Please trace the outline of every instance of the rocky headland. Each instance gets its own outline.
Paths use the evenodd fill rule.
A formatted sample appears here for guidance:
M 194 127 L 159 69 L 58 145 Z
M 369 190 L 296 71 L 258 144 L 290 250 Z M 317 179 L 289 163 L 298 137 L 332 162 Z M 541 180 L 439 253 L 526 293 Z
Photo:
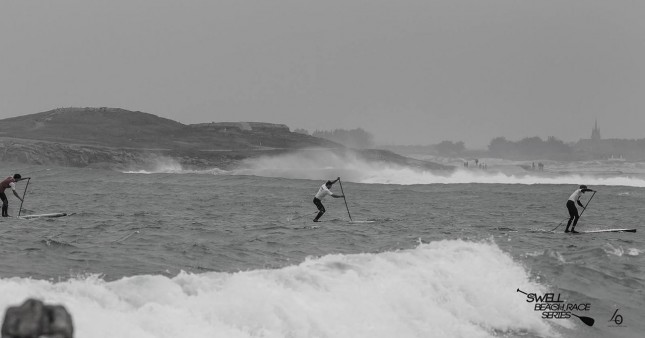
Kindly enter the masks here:
M 354 152 L 358 156 L 370 161 L 388 162 L 434 170 L 446 170 L 452 168 L 434 163 L 415 160 L 384 150 L 353 150 L 327 140 L 291 131 L 287 125 L 255 122 L 228 122 L 191 124 L 187 125 L 147 113 L 114 108 L 61 108 L 49 111 L 0 120 L 0 159 L 5 162 L 114 169 L 135 168 L 146 169 L 158 162 L 160 158 L 173 160 L 188 169 L 206 169 L 217 168 L 225 170 L 236 168 L 244 159 L 261 156 L 282 154 L 294 151 L 327 149 L 334 152 Z

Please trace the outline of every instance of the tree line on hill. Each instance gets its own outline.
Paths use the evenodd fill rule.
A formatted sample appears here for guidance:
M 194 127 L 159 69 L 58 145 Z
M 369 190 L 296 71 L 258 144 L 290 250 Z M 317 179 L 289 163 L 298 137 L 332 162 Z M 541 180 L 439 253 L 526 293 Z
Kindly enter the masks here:
M 492 157 L 509 158 L 521 159 L 528 158 L 537 158 L 557 160 L 565 160 L 570 159 L 574 151 L 573 148 L 556 138 L 552 136 L 545 141 L 538 137 L 528 137 L 516 142 L 510 141 L 503 137 L 494 138 L 490 143 L 488 147 L 488 151 Z
M 470 150 L 466 148 L 463 141 L 451 141 L 445 140 L 437 144 L 422 146 L 388 146 L 387 149 L 404 153 L 419 153 L 450 157 L 491 157 L 521 160 L 528 160 L 539 159 L 565 161 L 570 160 L 601 160 L 610 159 L 645 161 L 645 139 L 605 139 L 599 140 L 583 139 L 577 142 L 567 143 L 552 136 L 544 140 L 539 137 L 527 137 L 517 141 L 512 141 L 502 137 L 497 137 L 491 140 L 486 150 Z

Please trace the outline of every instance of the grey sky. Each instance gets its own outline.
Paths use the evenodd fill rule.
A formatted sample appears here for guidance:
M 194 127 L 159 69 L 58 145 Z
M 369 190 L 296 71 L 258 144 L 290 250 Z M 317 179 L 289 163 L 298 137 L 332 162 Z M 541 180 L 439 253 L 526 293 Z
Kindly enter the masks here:
M 258 121 L 278 123 L 310 130 L 361 127 L 374 134 L 380 144 L 431 144 L 443 140 L 464 141 L 468 147 L 483 147 L 496 135 L 515 140 L 528 136 L 555 136 L 568 142 L 588 137 L 596 117 L 604 138 L 645 138 L 645 1 L 603 0 L 396 0 L 326 0 L 322 1 L 288 0 L 173 1 L 163 0 L 94 0 L 0 1 L 0 118 L 36 113 L 60 107 L 115 107 L 143 111 L 185 123 L 220 121 Z

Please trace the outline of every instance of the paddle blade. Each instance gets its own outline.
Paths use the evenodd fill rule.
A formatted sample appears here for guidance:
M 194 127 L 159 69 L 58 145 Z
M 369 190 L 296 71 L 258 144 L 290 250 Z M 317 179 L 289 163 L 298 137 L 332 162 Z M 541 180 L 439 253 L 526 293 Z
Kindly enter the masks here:
M 584 323 L 589 326 L 593 326 L 595 322 L 596 321 L 592 318 L 583 316 L 578 316 L 574 314 L 573 315 L 577 317 Z

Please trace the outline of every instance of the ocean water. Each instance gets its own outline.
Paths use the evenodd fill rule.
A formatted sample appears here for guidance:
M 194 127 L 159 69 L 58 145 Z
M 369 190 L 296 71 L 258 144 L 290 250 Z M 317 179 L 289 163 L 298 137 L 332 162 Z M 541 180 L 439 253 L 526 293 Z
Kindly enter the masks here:
M 134 168 L 124 172 L 13 164 L 0 165 L 6 176 L 17 172 L 30 177 L 21 214 L 68 212 L 70 217 L 28 220 L 13 218 L 0 219 L 0 312 L 31 297 L 64 306 L 72 313 L 77 337 L 577 337 L 641 337 L 645 329 L 645 242 L 642 225 L 645 208 L 645 163 L 609 162 L 546 163 L 545 172 L 524 171 L 518 162 L 486 159 L 488 170 L 462 169 L 449 174 L 361 161 L 320 151 L 253 160 L 234 171 L 211 170 L 189 171 L 168 159 L 151 172 Z M 567 219 L 566 200 L 580 183 L 599 192 L 583 194 L 582 203 L 589 203 L 576 229 L 637 228 L 637 233 L 564 234 L 562 222 Z M 328 210 L 320 224 L 311 222 L 316 210 L 311 201 L 320 184 L 339 175 L 347 200 L 327 198 L 323 202 Z M 9 195 L 11 216 L 19 213 L 20 201 Z M 19 194 L 25 192 L 26 180 L 17 184 Z M 342 191 L 336 183 L 331 191 Z M 593 327 L 584 323 L 593 318 Z

